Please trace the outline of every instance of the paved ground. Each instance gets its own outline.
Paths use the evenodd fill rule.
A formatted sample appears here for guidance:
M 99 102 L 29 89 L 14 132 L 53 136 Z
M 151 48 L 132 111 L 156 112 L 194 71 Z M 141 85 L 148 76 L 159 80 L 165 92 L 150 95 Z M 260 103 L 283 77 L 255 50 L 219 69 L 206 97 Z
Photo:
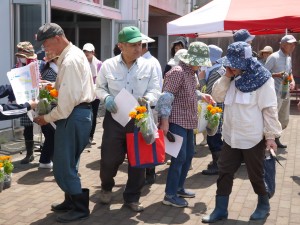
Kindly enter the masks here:
M 158 178 L 156 184 L 144 187 L 141 201 L 145 207 L 145 211 L 141 213 L 133 213 L 128 209 L 122 207 L 122 191 L 127 178 L 126 174 L 127 161 L 121 166 L 116 178 L 116 185 L 113 191 L 113 201 L 111 205 L 100 205 L 99 200 L 100 183 L 99 176 L 99 165 L 100 155 L 98 147 L 101 143 L 102 125 L 100 118 L 96 133 L 97 144 L 91 148 L 87 148 L 82 155 L 80 165 L 80 170 L 83 187 L 90 187 L 90 206 L 91 214 L 90 218 L 84 221 L 71 223 L 72 224 L 97 225 L 101 224 L 110 225 L 160 224 L 201 224 L 201 219 L 204 214 L 211 211 L 214 206 L 214 200 L 217 176 L 207 176 L 201 175 L 201 171 L 205 169 L 210 160 L 210 156 L 207 147 L 197 146 L 197 152 L 193 161 L 194 169 L 190 171 L 187 179 L 186 186 L 196 192 L 196 198 L 188 200 L 189 207 L 182 209 L 166 206 L 161 204 L 164 194 L 165 182 L 168 165 L 157 166 Z M 253 192 L 244 166 L 242 166 L 237 173 L 234 182 L 233 192 L 230 197 L 229 210 L 229 219 L 215 224 L 237 224 L 242 225 L 249 224 L 296 225 L 300 224 L 300 151 L 299 147 L 300 141 L 300 118 L 297 111 L 293 109 L 290 124 L 283 134 L 282 141 L 288 144 L 288 149 L 279 149 L 278 156 L 284 168 L 277 165 L 277 173 L 276 180 L 277 186 L 275 195 L 271 200 L 271 213 L 265 222 L 249 222 L 249 217 L 255 208 L 256 204 L 256 196 Z M 15 167 L 12 186 L 0 193 L 0 224 L 7 225 L 49 225 L 56 224 L 55 219 L 56 214 L 50 211 L 50 205 L 55 202 L 62 202 L 63 194 L 56 184 L 51 170 L 43 169 L 38 169 L 39 153 L 35 152 L 35 161 L 28 165 L 20 165 L 19 161 L 25 155 L 13 154 Z M 197 140 L 198 145 L 202 138 L 199 134 Z

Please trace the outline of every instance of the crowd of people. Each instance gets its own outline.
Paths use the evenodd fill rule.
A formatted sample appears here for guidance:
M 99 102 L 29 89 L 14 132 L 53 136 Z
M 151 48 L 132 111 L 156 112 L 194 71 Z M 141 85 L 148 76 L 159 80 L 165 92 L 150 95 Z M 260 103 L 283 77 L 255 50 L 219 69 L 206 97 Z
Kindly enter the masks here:
M 180 37 L 171 44 L 171 57 L 163 73 L 160 63 L 148 50 L 148 44 L 155 41 L 140 32 L 138 28 L 133 26 L 125 27 L 118 33 L 118 42 L 114 49 L 115 56 L 102 62 L 96 57 L 94 44 L 86 43 L 81 50 L 70 42 L 59 25 L 54 23 L 46 23 L 38 29 L 35 46 L 45 49 L 45 60 L 38 60 L 32 44 L 28 42 L 20 42 L 17 46 L 17 67 L 25 66 L 34 61 L 38 61 L 41 83 L 52 83 L 59 92 L 57 102 L 48 114 L 36 116 L 32 122 L 27 115 L 28 110 L 37 108 L 38 100 L 34 99 L 19 105 L 14 103 L 15 99 L 11 85 L 0 85 L 0 98 L 8 96 L 9 104 L 0 104 L 0 120 L 21 118 L 21 124 L 24 128 L 24 137 L 27 154 L 21 163 L 26 164 L 34 160 L 33 122 L 40 125 L 45 138 L 40 158 L 40 168 L 53 168 L 53 174 L 58 185 L 64 193 L 63 202 L 51 205 L 51 211 L 65 213 L 57 215 L 57 221 L 65 223 L 87 218 L 90 214 L 89 205 L 89 189 L 82 187 L 78 172 L 78 166 L 81 154 L 88 144 L 95 144 L 94 135 L 98 110 L 100 102 L 104 103 L 105 109 L 101 147 L 100 173 L 101 189 L 99 197 L 101 203 L 108 204 L 112 201 L 112 192 L 119 167 L 125 160 L 127 151 L 126 134 L 134 132 L 134 120 L 130 120 L 124 128 L 112 116 L 120 110 L 114 98 L 125 88 L 140 104 L 149 103 L 156 116 L 155 122 L 165 135 L 169 132 L 183 137 L 183 142 L 177 157 L 171 157 L 166 181 L 165 194 L 162 200 L 163 204 L 175 207 L 187 207 L 189 202 L 184 198 L 192 198 L 196 195 L 185 187 L 185 181 L 191 167 L 195 144 L 194 132 L 198 123 L 197 109 L 199 100 L 218 106 L 224 111 L 216 133 L 204 133 L 213 160 L 202 173 L 206 175 L 218 175 L 215 208 L 212 213 L 202 218 L 203 222 L 211 223 L 228 217 L 228 203 L 233 184 L 234 175 L 243 162 L 245 164 L 252 187 L 258 198 L 257 207 L 249 219 L 254 220 L 266 219 L 270 211 L 269 199 L 264 180 L 264 154 L 272 149 L 276 151 L 277 147 L 286 148 L 279 140 L 283 130 L 288 126 L 290 103 L 289 94 L 284 99 L 281 94 L 283 76 L 288 74 L 290 78 L 289 85 L 291 91 L 296 86 L 292 73 L 291 55 L 296 45 L 296 39 L 291 35 L 284 36 L 280 42 L 280 49 L 274 53 L 271 46 L 266 46 L 257 53 L 252 50 L 251 43 L 256 37 L 244 29 L 236 31 L 233 36 L 234 42 L 228 46 L 225 56 L 222 58 L 223 51 L 220 47 L 197 41 L 188 44 L 186 37 Z M 145 210 L 139 201 L 142 189 L 145 185 L 154 183 L 156 178 L 155 167 L 137 168 L 128 164 L 128 177 L 123 194 L 124 205 L 136 213 Z

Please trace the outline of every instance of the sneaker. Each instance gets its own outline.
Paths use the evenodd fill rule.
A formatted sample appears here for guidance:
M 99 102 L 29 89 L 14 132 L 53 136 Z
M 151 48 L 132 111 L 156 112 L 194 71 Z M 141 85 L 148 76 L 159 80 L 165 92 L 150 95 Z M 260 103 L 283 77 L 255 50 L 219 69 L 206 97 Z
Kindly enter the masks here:
M 136 212 L 140 212 L 144 210 L 144 207 L 141 203 L 137 202 L 129 202 L 131 203 L 125 202 L 124 205 L 125 206 L 129 208 L 133 211 Z
M 100 192 L 99 199 L 100 197 L 100 202 L 103 204 L 109 204 L 111 202 L 112 196 L 112 192 L 110 191 L 101 190 Z
M 39 163 L 39 168 L 46 169 L 52 169 L 53 165 L 53 163 L 51 162 L 49 163 Z
M 188 206 L 188 202 L 186 200 L 175 195 L 173 196 L 168 196 L 166 194 L 162 203 L 165 205 L 168 205 L 181 208 L 183 207 L 187 207 Z
M 171 160 L 167 160 L 167 165 L 171 165 Z
M 180 189 L 182 190 L 177 191 L 177 195 L 180 197 L 185 198 L 194 198 L 195 197 L 195 193 L 189 191 L 185 189 Z

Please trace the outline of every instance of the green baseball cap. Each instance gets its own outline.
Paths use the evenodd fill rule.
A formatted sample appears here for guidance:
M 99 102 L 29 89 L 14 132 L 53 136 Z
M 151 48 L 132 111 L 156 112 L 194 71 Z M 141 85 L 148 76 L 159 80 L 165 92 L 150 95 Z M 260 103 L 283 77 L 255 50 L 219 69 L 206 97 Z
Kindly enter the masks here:
M 119 32 L 118 37 L 118 42 L 120 43 L 125 42 L 130 43 L 134 43 L 139 42 L 143 40 L 143 38 L 140 31 L 137 27 L 133 26 L 127 26 L 129 27 L 125 27 Z

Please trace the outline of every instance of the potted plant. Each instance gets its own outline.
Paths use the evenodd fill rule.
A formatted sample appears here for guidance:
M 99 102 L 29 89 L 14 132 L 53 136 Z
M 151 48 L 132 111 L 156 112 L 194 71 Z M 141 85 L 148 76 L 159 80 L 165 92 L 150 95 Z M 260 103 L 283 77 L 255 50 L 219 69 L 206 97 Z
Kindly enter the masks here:
M 0 194 L 2 192 L 4 185 L 4 179 L 5 175 L 4 174 L 3 163 L 0 163 Z
M 0 163 L 2 163 L 2 166 L 4 174 L 4 184 L 3 189 L 6 189 L 10 187 L 11 185 L 11 179 L 12 172 L 14 168 L 14 166 L 11 159 L 12 159 L 11 156 L 0 156 Z

